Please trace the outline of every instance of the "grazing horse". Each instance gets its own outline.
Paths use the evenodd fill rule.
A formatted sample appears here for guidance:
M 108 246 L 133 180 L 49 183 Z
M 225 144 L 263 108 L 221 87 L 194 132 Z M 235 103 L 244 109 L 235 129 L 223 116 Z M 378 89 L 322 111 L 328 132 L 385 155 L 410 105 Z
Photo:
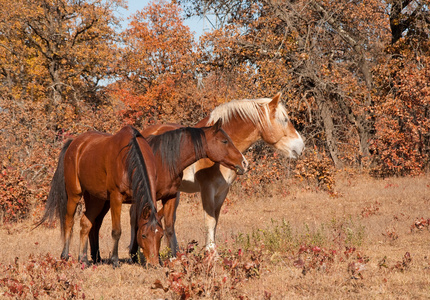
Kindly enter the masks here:
M 85 212 L 81 220 L 80 244 L 79 249 L 79 261 L 88 264 L 87 254 L 88 236 L 93 224 L 98 221 L 97 217 L 102 212 L 107 213 L 110 206 L 112 219 L 112 236 L 114 244 L 111 256 L 111 260 L 114 266 L 118 266 L 118 244 L 121 233 L 120 219 L 122 202 L 132 202 L 134 207 L 136 227 L 141 235 L 137 241 L 142 249 L 148 263 L 156 266 L 159 262 L 159 251 L 163 230 L 160 217 L 157 213 L 156 204 L 156 181 L 157 173 L 154 156 L 148 143 L 134 127 L 126 126 L 114 135 L 97 132 L 88 132 L 66 142 L 60 154 L 58 165 L 52 181 L 44 215 L 37 226 L 47 220 L 51 220 L 56 216 L 60 219 L 61 229 L 64 240 L 64 245 L 61 258 L 68 259 L 71 236 L 77 204 L 83 195 L 85 203 Z M 91 252 L 95 263 L 100 254 Z
M 272 98 L 234 100 L 216 107 L 209 116 L 197 123 L 195 127 L 208 126 L 222 119 L 223 128 L 231 138 L 236 147 L 243 153 L 257 141 L 262 140 L 278 149 L 291 158 L 297 158 L 304 149 L 304 141 L 289 119 L 286 109 L 280 101 L 281 93 L 279 93 Z M 235 181 L 236 173 L 208 159 L 201 159 L 184 170 L 180 191 L 190 193 L 201 192 L 202 205 L 205 213 L 206 245 L 207 249 L 213 249 L 215 245 L 215 234 L 221 208 L 229 190 L 230 185 Z M 159 134 L 182 126 L 177 124 L 162 124 L 149 127 L 142 132 L 143 137 L 147 137 L 151 135 Z M 165 237 L 175 239 L 174 224 L 166 224 L 165 231 L 170 233 Z M 164 206 L 164 215 L 170 215 L 173 208 L 173 204 Z M 178 193 L 175 206 L 179 204 L 179 193 Z M 168 241 L 169 245 L 173 245 L 172 241 Z
M 159 214 L 164 215 L 165 231 L 172 254 L 176 255 L 177 243 L 174 228 L 176 217 L 177 202 L 175 200 L 181 184 L 183 170 L 190 165 L 203 158 L 207 158 L 218 163 L 235 174 L 242 174 L 247 170 L 248 164 L 241 152 L 235 147 L 230 138 L 221 127 L 221 120 L 212 126 L 200 128 L 184 127 L 155 136 L 148 137 L 148 141 L 154 154 L 157 171 L 156 192 L 156 199 L 163 201 L 163 208 Z M 138 248 L 136 241 L 140 238 L 140 233 L 133 229 L 136 223 L 134 219 L 135 214 L 133 212 L 134 208 L 133 205 L 130 211 L 131 215 L 131 232 L 130 255 L 135 261 Z M 90 238 L 91 252 L 97 251 L 98 245 L 98 234 L 104 215 L 107 211 L 102 211 L 97 218 L 100 221 L 91 229 Z

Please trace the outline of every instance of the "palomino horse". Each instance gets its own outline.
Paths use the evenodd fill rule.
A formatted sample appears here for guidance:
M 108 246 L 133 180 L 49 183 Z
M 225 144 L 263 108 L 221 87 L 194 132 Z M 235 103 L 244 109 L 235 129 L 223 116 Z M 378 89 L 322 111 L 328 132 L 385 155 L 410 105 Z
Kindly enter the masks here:
M 221 105 L 214 109 L 209 116 L 199 122 L 196 127 L 207 126 L 222 119 L 223 128 L 231 138 L 236 147 L 243 153 L 257 141 L 262 140 L 284 153 L 291 158 L 297 158 L 304 149 L 303 139 L 295 129 L 288 117 L 286 109 L 280 101 L 281 93 L 277 93 L 273 99 L 267 98 L 248 100 L 235 100 Z M 236 177 L 236 173 L 223 166 L 208 159 L 202 159 L 184 170 L 180 190 L 189 193 L 201 192 L 203 208 L 205 212 L 206 244 L 207 250 L 215 247 L 215 234 L 221 208 L 231 185 Z M 182 126 L 175 124 L 162 124 L 151 126 L 143 131 L 142 135 L 146 137 L 175 129 Z M 177 247 L 174 229 L 174 223 L 165 219 L 165 226 L 166 236 L 171 247 L 173 256 Z M 163 208 L 165 216 L 172 214 L 171 210 L 179 203 L 179 192 L 174 205 L 166 203 Z
M 141 237 L 136 240 L 142 249 L 148 263 L 154 265 L 159 263 L 159 250 L 163 231 L 156 207 L 156 168 L 154 156 L 148 143 L 135 128 L 127 126 L 114 135 L 96 132 L 83 133 L 73 140 L 68 140 L 61 151 L 57 168 L 52 181 L 44 215 L 38 225 L 49 219 L 52 220 L 56 215 L 60 220 L 62 234 L 64 238 L 64 247 L 60 258 L 68 259 L 70 242 L 76 208 L 78 203 L 83 195 L 86 209 L 81 221 L 79 260 L 88 264 L 87 253 L 88 235 L 92 226 L 97 221 L 97 216 L 102 212 L 107 212 L 110 206 L 112 218 L 112 235 L 114 242 L 111 258 L 113 265 L 118 266 L 118 244 L 121 233 L 120 217 L 122 203 L 132 201 L 136 209 L 134 218 Z M 98 252 L 92 253 L 95 263 Z
M 172 230 L 176 217 L 176 210 L 177 206 L 175 200 L 178 193 L 182 178 L 182 174 L 184 169 L 202 158 L 207 158 L 218 163 L 223 166 L 234 174 L 243 174 L 247 169 L 248 163 L 240 151 L 235 147 L 230 138 L 221 127 L 221 122 L 216 122 L 213 126 L 200 128 L 183 127 L 166 133 L 147 138 L 154 154 L 157 171 L 156 192 L 156 198 L 163 201 L 164 206 L 161 215 L 164 211 L 165 225 L 169 230 L 165 230 L 165 234 L 168 238 L 170 248 L 176 250 L 177 245 L 176 238 Z M 138 250 L 138 245 L 136 242 L 136 233 L 137 235 L 137 241 L 140 237 L 134 228 L 136 223 L 134 219 L 133 206 L 130 211 L 131 215 L 131 235 L 130 253 L 132 258 L 136 259 L 136 254 Z M 92 228 L 90 235 L 91 252 L 97 251 L 98 247 L 98 234 L 104 215 L 102 214 L 108 211 L 104 210 L 96 219 L 100 221 Z

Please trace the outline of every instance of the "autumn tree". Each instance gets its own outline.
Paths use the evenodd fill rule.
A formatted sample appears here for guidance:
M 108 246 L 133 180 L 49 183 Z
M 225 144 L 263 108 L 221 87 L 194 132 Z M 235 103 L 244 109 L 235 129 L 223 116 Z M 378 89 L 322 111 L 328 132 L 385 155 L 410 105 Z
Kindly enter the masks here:
M 319 122 L 308 135 L 323 137 L 333 160 L 337 165 L 341 163 L 339 159 L 338 139 L 343 128 L 350 132 L 350 122 L 358 134 L 357 145 L 364 156 L 369 153 L 369 142 L 372 132 L 371 118 L 366 108 L 370 107 L 372 82 L 368 58 L 378 52 L 379 45 L 372 42 L 383 38 L 382 30 L 389 24 L 381 22 L 380 10 L 375 2 L 355 3 L 335 1 L 324 3 L 324 7 L 315 1 L 310 3 L 302 1 L 289 2 L 281 1 L 261 1 L 252 3 L 237 1 L 207 1 L 205 6 L 217 12 L 227 7 L 231 22 L 240 28 L 237 34 L 230 38 L 234 51 L 225 51 L 223 56 L 233 60 L 250 62 L 254 64 L 275 65 L 285 70 L 279 71 L 287 81 L 281 85 L 282 89 L 294 94 L 295 101 L 305 103 L 308 111 L 309 107 L 314 115 L 312 119 Z M 259 84 L 265 81 L 275 83 L 282 79 L 273 72 L 266 72 L 268 77 L 264 73 L 260 74 Z M 276 75 L 271 78 L 270 74 Z
M 364 157 L 367 161 L 378 158 L 374 146 L 379 136 L 377 132 L 381 124 L 377 119 L 380 115 L 380 93 L 389 82 L 382 80 L 377 72 L 381 62 L 387 60 L 393 52 L 388 51 L 393 43 L 398 44 L 402 35 L 415 36 L 407 41 L 407 47 L 414 45 L 421 51 L 426 49 L 427 45 L 414 43 L 418 36 L 428 37 L 428 15 L 426 1 L 393 1 L 389 3 L 377 0 L 353 1 L 265 1 L 210 0 L 206 1 L 184 1 L 189 15 L 219 14 L 225 22 L 223 27 L 202 38 L 202 48 L 206 50 L 206 66 L 212 70 L 228 72 L 247 66 L 250 73 L 247 90 L 255 95 L 268 95 L 272 89 L 283 90 L 294 107 L 293 111 L 300 110 L 295 120 L 307 138 L 308 146 L 314 145 L 320 149 L 326 149 L 336 166 L 340 167 L 345 163 L 362 163 Z M 402 103 L 401 98 L 395 97 L 393 103 Z M 425 125 L 420 131 L 425 132 Z
M 123 0 L 96 1 L 42 0 L 34 1 L 21 0 L 17 1 L 1 1 L 0 15 L 2 20 L 0 29 L 1 33 L 0 41 L 1 47 L 0 53 L 1 81 L 10 93 L 12 86 L 21 88 L 17 98 L 27 95 L 36 96 L 50 95 L 51 104 L 58 104 L 64 100 L 75 102 L 79 99 L 87 99 L 91 101 L 96 101 L 95 95 L 100 86 L 100 81 L 107 78 L 111 67 L 109 63 L 116 59 L 115 52 L 115 44 L 116 35 L 115 28 L 118 24 L 118 20 L 114 15 L 114 11 L 119 7 L 124 5 Z
M 183 24 L 180 7 L 172 1 L 153 1 L 142 10 L 131 17 L 129 27 L 124 31 L 123 36 L 124 47 L 121 59 L 118 66 L 118 72 L 121 76 L 120 80 L 112 86 L 112 94 L 118 98 L 125 104 L 124 115 L 132 123 L 139 126 L 160 121 L 174 121 L 178 118 L 186 122 L 190 111 L 187 95 L 181 95 L 180 91 L 186 89 L 188 85 L 196 85 L 193 50 L 194 44 L 193 36 L 189 28 Z
M 110 75 L 112 68 L 111 63 L 116 60 L 116 27 L 118 21 L 113 12 L 124 3 L 119 0 L 98 1 L 94 0 L 73 1 L 69 0 L 0 1 L 0 141 L 0 219 L 3 212 L 8 215 L 9 220 L 17 220 L 34 205 L 41 205 L 49 185 L 60 149 L 64 140 L 78 133 L 93 129 L 111 131 L 118 126 L 118 119 L 103 97 L 101 81 Z
M 6 121 L 1 131 L 2 138 L 6 141 L 3 145 L 14 154 L 3 161 L 9 161 L 14 165 L 26 160 L 41 145 L 34 141 L 45 142 L 52 141 L 50 130 L 59 133 L 66 131 L 79 132 L 79 123 L 84 116 L 87 120 L 89 106 L 101 105 L 100 97 L 97 93 L 100 86 L 100 80 L 108 76 L 111 67 L 109 63 L 116 58 L 114 42 L 116 37 L 114 27 L 118 21 L 112 12 L 123 2 L 117 0 L 107 1 L 88 1 L 46 0 L 30 1 L 20 0 L 18 1 L 1 1 L 0 12 L 1 17 L 0 28 L 0 87 L 2 94 L 0 101 L 0 112 Z M 27 147 L 26 151 L 18 151 Z
M 382 58 L 375 69 L 375 75 L 379 88 L 374 100 L 378 103 L 375 110 L 377 131 L 373 146 L 375 154 L 376 162 L 372 169 L 373 174 L 381 176 L 417 174 L 430 167 L 430 86 L 428 80 L 430 73 L 430 46 L 428 38 L 430 34 L 430 13 L 428 7 L 428 1 L 393 1 L 389 7 L 389 14 L 391 34 L 391 43 L 386 45 L 385 51 L 387 55 Z

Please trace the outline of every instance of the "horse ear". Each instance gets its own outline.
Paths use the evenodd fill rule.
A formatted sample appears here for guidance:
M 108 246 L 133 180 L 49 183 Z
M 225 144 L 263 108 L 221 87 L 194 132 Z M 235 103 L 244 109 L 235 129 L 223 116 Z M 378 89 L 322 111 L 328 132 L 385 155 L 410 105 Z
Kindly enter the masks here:
M 211 127 L 213 128 L 215 132 L 217 132 L 221 129 L 222 125 L 222 121 L 221 119 L 217 119 L 219 120 Z
M 280 92 L 278 92 L 272 99 L 272 100 L 269 104 L 270 108 L 272 109 L 276 109 L 276 107 L 277 107 L 281 97 L 282 93 Z

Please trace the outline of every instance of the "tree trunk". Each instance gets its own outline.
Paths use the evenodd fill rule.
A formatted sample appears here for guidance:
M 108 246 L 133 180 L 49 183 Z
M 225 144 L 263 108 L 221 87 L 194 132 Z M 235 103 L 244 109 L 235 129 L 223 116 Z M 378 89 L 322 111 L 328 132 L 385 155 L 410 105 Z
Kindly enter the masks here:
M 62 91 L 63 89 L 58 66 L 59 65 L 55 58 L 51 60 L 49 68 L 50 75 L 52 79 L 52 83 L 53 82 L 51 86 L 53 91 L 53 98 L 52 96 L 53 104 L 55 105 L 59 104 L 62 100 Z
M 342 168 L 342 163 L 338 156 L 339 152 L 337 145 L 335 136 L 335 132 L 331 109 L 328 102 L 324 100 L 317 99 L 317 101 L 321 117 L 323 121 L 324 128 L 326 137 L 326 141 L 328 149 L 329 149 L 330 155 L 334 163 L 336 168 Z
M 371 75 L 369 63 L 366 59 L 365 51 L 361 42 L 341 26 L 337 22 L 320 4 L 313 0 L 310 2 L 314 9 L 325 19 L 327 23 L 335 29 L 342 38 L 345 41 L 350 45 L 359 56 L 358 65 L 361 72 L 367 88 L 367 95 L 365 95 L 365 100 L 363 104 L 364 108 L 369 108 L 373 106 L 371 92 L 373 84 L 372 73 Z M 371 116 L 365 109 L 361 115 L 353 114 L 351 109 L 341 96 L 336 98 L 343 109 L 351 123 L 355 125 L 360 137 L 360 148 L 363 156 L 367 156 L 370 154 L 369 147 L 369 141 L 374 131 L 374 125 Z

